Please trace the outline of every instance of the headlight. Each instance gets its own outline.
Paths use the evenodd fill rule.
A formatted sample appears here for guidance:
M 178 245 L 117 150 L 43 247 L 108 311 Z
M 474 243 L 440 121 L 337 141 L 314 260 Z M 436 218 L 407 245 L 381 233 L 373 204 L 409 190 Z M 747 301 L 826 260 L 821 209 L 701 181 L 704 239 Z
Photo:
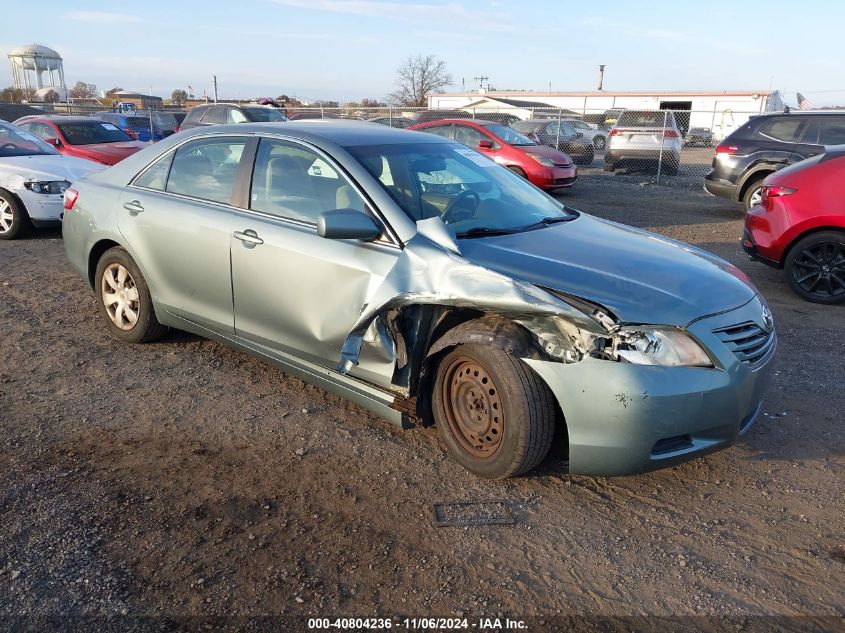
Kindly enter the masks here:
M 535 153 L 527 152 L 527 155 L 540 164 L 547 167 L 554 167 L 554 163 L 549 159 L 545 157 Z
M 618 332 L 619 341 L 615 350 L 620 359 L 634 364 L 667 366 L 674 367 L 681 366 L 712 367 L 713 363 L 708 355 L 701 346 L 688 333 L 678 330 L 627 330 L 623 329 Z
M 24 183 L 24 186 L 35 193 L 44 194 L 63 194 L 70 185 L 69 181 L 33 181 Z

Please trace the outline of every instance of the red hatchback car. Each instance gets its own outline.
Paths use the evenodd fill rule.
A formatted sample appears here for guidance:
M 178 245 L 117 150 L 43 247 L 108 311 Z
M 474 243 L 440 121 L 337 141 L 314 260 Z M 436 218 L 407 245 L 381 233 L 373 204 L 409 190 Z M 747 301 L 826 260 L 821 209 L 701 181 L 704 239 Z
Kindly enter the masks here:
M 477 151 L 525 178 L 538 187 L 547 191 L 571 187 L 577 179 L 577 169 L 572 160 L 567 154 L 547 146 L 539 145 L 529 138 L 509 127 L 496 122 L 473 119 L 444 119 L 415 125 L 406 129 L 432 133 L 452 139 Z
M 97 162 L 106 165 L 112 165 L 146 147 L 147 143 L 135 140 L 111 123 L 91 117 L 77 116 L 30 116 L 14 121 L 16 125 L 28 131 L 56 148 L 60 153 Z
M 765 180 L 761 191 L 762 203 L 748 210 L 742 246 L 752 259 L 783 269 L 788 283 L 797 294 L 808 301 L 827 304 L 845 302 L 845 145 L 820 155 L 800 162 L 771 174 Z

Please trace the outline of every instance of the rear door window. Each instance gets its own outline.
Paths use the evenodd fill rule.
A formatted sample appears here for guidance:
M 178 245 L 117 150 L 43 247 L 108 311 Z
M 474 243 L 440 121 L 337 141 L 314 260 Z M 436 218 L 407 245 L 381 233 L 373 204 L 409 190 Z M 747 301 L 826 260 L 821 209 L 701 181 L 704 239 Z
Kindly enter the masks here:
M 176 151 L 167 181 L 166 191 L 209 201 L 229 204 L 246 142 L 244 137 L 216 137 L 196 140 L 183 145 Z
M 451 129 L 452 127 L 450 123 L 449 125 L 427 127 L 419 131 L 434 134 L 448 138 L 451 138 Z
M 759 133 L 771 139 L 783 142 L 795 142 L 797 139 L 797 133 L 802 124 L 806 122 L 806 119 L 795 117 L 778 117 L 763 124 L 760 129 Z
M 207 111 L 202 118 L 202 123 L 211 124 L 222 124 L 227 122 L 227 112 L 228 108 L 225 106 L 212 106 Z
M 146 169 L 143 173 L 138 176 L 132 184 L 136 186 L 163 192 L 165 189 L 168 174 L 174 153 L 170 152 L 161 157 Z
M 834 117 L 825 117 L 821 125 L 821 129 L 819 139 L 819 143 L 823 145 L 836 145 L 845 144 L 845 117 L 838 116 Z

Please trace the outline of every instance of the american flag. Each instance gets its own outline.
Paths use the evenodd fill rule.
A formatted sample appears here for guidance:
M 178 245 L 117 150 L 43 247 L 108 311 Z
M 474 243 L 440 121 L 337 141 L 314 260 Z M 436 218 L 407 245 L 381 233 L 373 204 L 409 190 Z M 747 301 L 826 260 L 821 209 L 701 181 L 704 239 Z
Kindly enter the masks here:
M 813 104 L 808 100 L 800 93 L 796 93 L 798 105 L 798 110 L 809 110 L 814 108 Z

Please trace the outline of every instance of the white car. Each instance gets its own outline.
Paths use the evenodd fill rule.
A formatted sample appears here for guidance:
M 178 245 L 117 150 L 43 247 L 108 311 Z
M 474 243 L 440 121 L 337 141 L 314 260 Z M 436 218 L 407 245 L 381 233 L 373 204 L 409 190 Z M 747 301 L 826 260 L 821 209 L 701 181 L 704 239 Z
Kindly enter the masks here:
M 626 110 L 621 113 L 615 125 L 611 130 L 605 154 L 604 171 L 613 171 L 621 166 L 632 168 L 646 167 L 659 170 L 668 175 L 678 174 L 683 138 L 672 111 L 664 110 L 646 111 Z
M 19 127 L 0 120 L 0 240 L 9 240 L 23 235 L 33 226 L 44 226 L 60 223 L 63 212 L 63 194 L 73 181 L 91 172 L 101 170 L 103 166 L 94 162 L 61 154 L 52 147 Z
M 585 137 L 592 142 L 596 150 L 603 150 L 606 145 L 606 133 L 604 130 L 600 130 L 580 119 L 563 119 L 568 123 Z

